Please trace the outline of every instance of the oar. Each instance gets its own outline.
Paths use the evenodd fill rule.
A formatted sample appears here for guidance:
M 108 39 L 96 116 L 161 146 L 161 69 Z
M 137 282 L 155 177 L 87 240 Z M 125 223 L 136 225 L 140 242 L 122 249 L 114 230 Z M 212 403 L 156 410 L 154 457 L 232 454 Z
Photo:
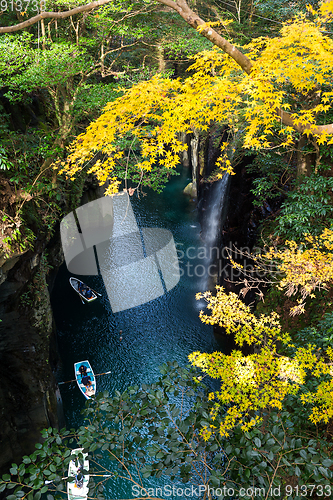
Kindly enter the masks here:
M 112 475 L 108 475 L 94 474 L 89 474 L 90 477 L 112 477 Z M 54 480 L 46 480 L 45 479 L 44 484 L 50 484 L 54 482 Z M 70 476 L 61 478 L 63 480 L 64 480 L 75 477 L 76 476 Z
M 101 296 L 103 295 L 99 293 L 95 291 L 95 290 L 90 287 L 89 287 L 96 295 Z
M 60 382 L 58 382 L 58 385 L 74 382 L 76 382 L 76 379 L 72 379 L 72 380 Z M 95 374 L 95 377 L 103 375 L 110 374 L 112 373 L 112 371 L 108 371 L 103 373 L 97 374 Z
M 113 373 L 111 372 L 113 371 L 108 371 L 103 373 L 97 374 L 94 376 L 99 376 L 109 374 Z

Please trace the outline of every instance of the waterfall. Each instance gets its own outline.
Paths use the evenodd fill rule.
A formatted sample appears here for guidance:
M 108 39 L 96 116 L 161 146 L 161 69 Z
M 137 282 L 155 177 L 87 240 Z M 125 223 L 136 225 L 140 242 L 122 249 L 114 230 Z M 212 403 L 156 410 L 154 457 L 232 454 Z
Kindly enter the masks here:
M 229 175 L 227 172 L 220 180 L 213 185 L 210 196 L 210 202 L 207 208 L 206 219 L 206 229 L 204 237 L 204 240 L 208 248 L 209 247 L 213 247 L 219 244 L 219 229 L 223 220 L 223 210 L 225 202 L 226 195 L 228 190 L 229 180 Z
M 221 234 L 220 230 L 226 214 L 225 212 L 229 183 L 229 174 L 225 173 L 221 179 L 215 183 L 213 185 L 209 193 L 209 201 L 205 210 L 203 235 L 204 247 L 202 254 L 204 257 L 204 264 L 206 268 L 206 273 L 201 282 L 201 291 L 205 291 L 213 288 L 216 284 L 219 273 L 218 264 L 218 260 L 220 252 Z

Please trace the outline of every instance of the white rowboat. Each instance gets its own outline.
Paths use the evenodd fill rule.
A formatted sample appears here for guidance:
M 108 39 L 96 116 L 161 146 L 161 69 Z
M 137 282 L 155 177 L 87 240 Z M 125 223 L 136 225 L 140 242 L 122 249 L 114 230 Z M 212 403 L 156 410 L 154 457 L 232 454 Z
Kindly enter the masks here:
M 84 303 L 84 301 L 88 303 L 93 301 L 97 299 L 97 298 L 102 295 L 95 291 L 90 287 L 77 278 L 71 277 L 69 280 L 70 284 L 75 291 L 80 297 L 82 302 Z
M 83 448 L 79 448 L 72 451 L 72 455 L 76 455 L 76 458 L 71 460 L 69 464 L 68 471 L 68 477 L 76 479 L 67 483 L 67 490 L 68 500 L 87 500 L 89 489 L 88 485 L 89 481 L 89 475 L 80 473 L 81 470 L 89 471 L 89 462 L 87 459 L 87 453 L 82 453 Z
M 96 394 L 96 379 L 94 373 L 88 360 L 80 361 L 81 362 L 74 363 L 74 369 L 76 381 L 79 388 L 82 393 L 86 399 L 90 399 L 92 395 Z M 84 378 L 85 373 L 91 383 L 87 385 L 87 379 Z M 81 366 L 85 368 L 84 375 L 80 370 Z

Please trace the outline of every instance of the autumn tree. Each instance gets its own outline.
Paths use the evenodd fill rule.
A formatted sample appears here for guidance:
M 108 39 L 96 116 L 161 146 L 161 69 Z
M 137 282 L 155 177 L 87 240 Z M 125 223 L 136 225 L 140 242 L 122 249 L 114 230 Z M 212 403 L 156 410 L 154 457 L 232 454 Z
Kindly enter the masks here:
M 300 133 L 302 138 L 308 137 L 317 144 L 331 144 L 330 125 L 317 125 L 316 120 L 324 121 L 331 106 L 332 93 L 330 87 L 332 52 L 332 41 L 312 22 L 299 18 L 284 27 L 279 38 L 253 40 L 245 49 L 254 62 L 235 49 L 232 58 L 216 48 L 196 55 L 191 69 L 194 74 L 183 81 L 155 77 L 150 81 L 137 85 L 126 91 L 122 97 L 107 106 L 102 116 L 88 128 L 86 133 L 81 135 L 73 146 L 74 151 L 69 158 L 70 167 L 64 167 L 71 177 L 99 152 L 105 158 L 92 165 L 91 170 L 103 183 L 108 176 L 117 179 L 117 165 L 121 152 L 115 141 L 131 134 L 137 149 L 141 147 L 141 160 L 134 163 L 139 172 L 146 173 L 158 159 L 159 164 L 172 169 L 178 162 L 178 154 L 184 147 L 178 139 L 180 132 L 190 132 L 195 129 L 207 130 L 212 121 L 226 124 L 234 135 L 242 139 L 242 146 L 251 150 L 268 149 L 272 147 L 282 150 L 295 147 Z M 217 164 L 222 170 L 231 171 L 228 150 L 224 150 Z M 298 175 L 304 174 L 307 167 L 301 156 L 298 165 Z M 302 99 L 309 104 L 303 108 Z M 209 29 L 201 26 L 200 31 Z M 112 185 L 109 192 L 113 192 Z
M 226 56 L 208 55 L 203 56 L 203 64 L 197 63 L 197 78 L 190 84 L 197 87 L 199 97 L 199 86 L 214 86 L 212 97 L 203 99 L 210 111 L 202 106 L 198 114 L 207 115 L 207 119 L 196 120 L 192 113 L 186 123 L 175 123 L 175 132 L 189 130 L 196 126 L 204 129 L 214 113 L 213 119 L 217 121 L 223 119 L 236 133 L 241 122 L 245 121 L 246 132 L 243 143 L 245 147 L 253 148 L 288 147 L 292 145 L 299 151 L 298 160 L 298 175 L 309 173 L 311 155 L 306 154 L 305 146 L 308 141 L 313 142 L 315 149 L 322 143 L 329 143 L 333 127 L 330 123 L 322 124 L 330 107 L 331 96 L 329 83 L 330 75 L 331 41 L 323 32 L 326 12 L 330 5 L 325 1 L 319 16 L 312 22 L 301 17 L 283 28 L 281 37 L 254 41 L 241 51 L 221 36 L 211 23 L 203 21 L 189 6 L 184 0 L 159 0 L 157 3 L 177 12 L 186 22 L 217 47 L 221 49 Z M 39 20 L 48 19 L 63 19 L 82 12 L 88 12 L 102 4 L 93 2 L 65 12 L 44 12 L 14 26 L 0 28 L 0 33 L 13 32 L 34 24 Z M 163 109 L 167 109 L 171 116 L 174 111 L 173 103 L 163 102 Z M 184 99 L 192 99 L 191 93 L 186 98 L 186 90 L 182 88 Z M 211 75 L 207 65 L 212 65 L 215 75 Z M 238 116 L 236 124 L 230 118 L 231 114 Z M 167 144 L 166 137 L 162 134 L 163 144 Z M 274 137 L 282 140 L 275 144 Z M 305 61 L 305 71 L 300 70 Z M 219 19 L 219 24 L 223 25 L 223 19 Z
M 161 4 L 175 11 L 192 27 L 199 30 L 202 35 L 215 45 L 220 48 L 227 54 L 247 73 L 252 72 L 252 61 L 235 47 L 215 31 L 213 27 L 203 21 L 195 12 L 191 10 L 185 0 L 157 0 L 157 3 Z M 111 0 L 99 0 L 86 5 L 81 6 L 66 12 L 43 12 L 25 21 L 14 26 L 0 28 L 0 33 L 5 33 L 17 31 L 32 25 L 42 19 L 48 18 L 57 19 L 63 19 L 80 12 L 89 11 L 101 5 L 108 3 Z M 320 126 L 315 126 L 311 122 L 294 120 L 292 116 L 287 112 L 278 108 L 273 110 L 278 114 L 285 125 L 293 127 L 302 134 L 311 131 L 321 135 L 332 133 L 333 127 L 331 124 Z M 330 0 L 324 0 L 321 10 L 322 15 L 328 15 L 331 11 L 331 4 Z
M 64 148 L 73 137 L 93 119 L 97 117 L 105 105 L 119 95 L 116 90 L 119 82 L 128 87 L 162 70 L 168 57 L 185 58 L 195 50 L 196 42 L 192 39 L 201 37 L 193 31 L 193 38 L 187 32 L 182 33 L 178 23 L 172 19 L 173 30 L 169 33 L 162 29 L 153 30 L 158 16 L 169 20 L 170 12 L 156 12 L 156 7 L 144 2 L 123 2 L 98 3 L 88 12 L 72 3 L 76 14 L 46 21 L 40 19 L 40 25 L 32 24 L 28 33 L 15 33 L 16 22 L 36 13 L 34 3 L 30 3 L 25 13 L 20 13 L 19 3 L 15 12 L 8 9 L 2 12 L 1 21 L 10 25 L 12 33 L 2 35 L 0 39 L 1 53 L 0 57 L 2 98 L 0 102 L 4 123 L 0 130 L 3 149 L 0 156 L 2 176 L 15 182 L 18 193 L 27 192 L 25 198 L 18 195 L 15 203 L 8 204 L 7 200 L 12 198 L 3 196 L 2 211 L 2 242 L 7 252 L 12 248 L 27 249 L 27 241 L 31 242 L 31 235 L 24 234 L 22 221 L 27 219 L 24 213 L 28 200 L 33 213 L 40 202 L 48 212 L 47 225 L 50 231 L 59 213 L 60 205 L 69 205 L 76 196 L 76 187 L 82 187 L 83 174 L 77 186 L 71 188 L 50 170 L 51 163 L 64 157 Z M 42 9 L 57 9 L 66 5 L 42 2 Z M 3 181 L 8 192 L 12 190 L 7 181 Z M 161 63 L 161 50 L 165 51 Z M 24 110 L 23 117 L 19 109 Z

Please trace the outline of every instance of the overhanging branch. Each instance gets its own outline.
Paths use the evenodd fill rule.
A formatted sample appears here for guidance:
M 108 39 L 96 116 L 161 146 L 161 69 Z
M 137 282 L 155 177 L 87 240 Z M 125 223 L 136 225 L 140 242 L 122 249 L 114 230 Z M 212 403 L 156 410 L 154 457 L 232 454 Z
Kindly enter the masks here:
M 207 26 L 199 32 L 208 39 L 212 43 L 223 50 L 227 54 L 248 74 L 250 74 L 253 66 L 252 61 L 233 45 L 216 32 L 212 27 Z M 284 125 L 293 127 L 298 132 L 302 134 L 306 133 L 310 133 L 314 135 L 333 134 L 333 124 L 323 125 L 317 126 L 310 123 L 301 125 L 295 122 L 290 113 L 279 108 L 276 108 L 276 113 Z M 197 14 L 190 9 L 185 0 L 157 0 L 157 2 L 175 10 L 186 22 L 188 24 L 195 29 L 206 24 Z
M 14 26 L 0 27 L 0 33 L 10 33 L 18 31 L 31 26 L 32 25 L 43 19 L 49 18 L 56 19 L 63 19 L 74 15 L 79 13 L 88 11 L 101 6 L 108 3 L 113 0 L 97 0 L 88 4 L 77 7 L 68 11 L 62 12 L 43 12 L 33 17 Z
M 185 0 L 156 0 L 158 3 L 170 8 L 177 12 L 185 21 L 189 25 L 195 29 L 201 26 L 203 29 L 199 32 L 208 39 L 213 44 L 220 48 L 227 54 L 248 74 L 250 74 L 253 66 L 251 60 L 238 49 L 220 35 L 210 26 L 205 27 L 205 22 L 194 12 L 190 8 Z M 8 33 L 15 32 L 28 27 L 43 19 L 49 18 L 56 19 L 63 19 L 79 13 L 88 11 L 106 4 L 113 0 L 97 0 L 88 4 L 80 6 L 65 12 L 43 12 L 29 19 L 14 26 L 0 27 L 0 33 Z M 292 127 L 301 134 L 308 133 L 320 135 L 333 133 L 333 124 L 315 126 L 309 123 L 301 125 L 295 122 L 290 113 L 279 108 L 275 110 L 284 125 Z

